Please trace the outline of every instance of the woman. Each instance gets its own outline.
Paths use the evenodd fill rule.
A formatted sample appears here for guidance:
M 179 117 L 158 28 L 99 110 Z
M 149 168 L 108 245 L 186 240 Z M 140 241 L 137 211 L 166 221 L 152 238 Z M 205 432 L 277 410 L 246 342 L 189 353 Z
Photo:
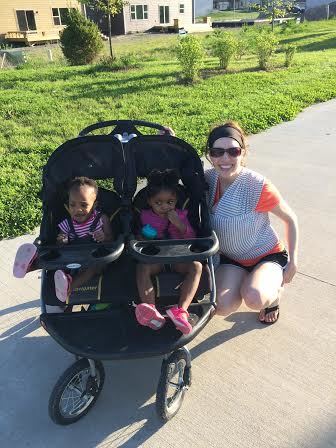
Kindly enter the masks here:
M 237 123 L 229 121 L 213 129 L 209 134 L 206 151 L 206 155 L 213 167 L 205 172 L 209 188 L 209 208 L 213 227 L 217 234 L 220 246 L 219 265 L 216 270 L 217 302 L 217 315 L 227 315 L 237 310 L 243 301 L 251 309 L 259 310 L 259 320 L 266 324 L 273 324 L 279 319 L 279 300 L 283 284 L 291 281 L 297 270 L 298 228 L 296 216 L 270 181 L 261 175 L 244 167 L 247 154 L 247 142 L 243 131 Z M 273 214 L 282 220 L 286 229 L 287 250 L 270 224 L 269 213 Z

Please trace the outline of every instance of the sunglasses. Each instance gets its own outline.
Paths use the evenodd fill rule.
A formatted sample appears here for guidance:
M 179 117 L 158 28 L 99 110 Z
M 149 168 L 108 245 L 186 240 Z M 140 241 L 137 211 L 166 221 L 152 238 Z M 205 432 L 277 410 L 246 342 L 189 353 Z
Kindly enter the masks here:
M 223 149 L 225 148 L 219 148 L 211 147 L 213 148 L 209 148 L 209 155 L 212 157 L 217 158 L 222 156 L 226 153 L 224 152 L 228 153 L 229 156 L 233 157 L 237 157 L 241 155 L 242 149 L 239 147 L 234 147 Z

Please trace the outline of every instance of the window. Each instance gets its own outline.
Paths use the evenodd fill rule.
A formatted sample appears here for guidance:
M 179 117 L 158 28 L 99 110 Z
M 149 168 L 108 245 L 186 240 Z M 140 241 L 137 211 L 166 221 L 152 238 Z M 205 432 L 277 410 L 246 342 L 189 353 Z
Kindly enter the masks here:
M 170 23 L 169 22 L 169 6 L 159 6 L 159 12 L 160 24 Z
M 52 12 L 54 25 L 58 26 L 61 25 L 66 25 L 69 13 L 69 8 L 52 8 Z
M 180 14 L 184 14 L 184 4 L 179 4 L 179 12 Z
M 131 5 L 130 9 L 131 11 L 131 20 L 144 20 L 148 19 L 148 6 L 146 5 Z
M 34 11 L 32 10 L 17 10 L 16 13 L 20 32 L 21 31 L 36 30 L 36 25 Z

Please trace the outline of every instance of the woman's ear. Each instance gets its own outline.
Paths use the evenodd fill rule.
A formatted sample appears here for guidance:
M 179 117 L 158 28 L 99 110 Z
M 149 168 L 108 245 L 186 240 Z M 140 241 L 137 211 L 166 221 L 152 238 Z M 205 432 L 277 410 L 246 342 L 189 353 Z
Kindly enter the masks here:
M 205 153 L 205 157 L 211 165 L 213 165 L 211 160 L 208 154 L 209 153 Z

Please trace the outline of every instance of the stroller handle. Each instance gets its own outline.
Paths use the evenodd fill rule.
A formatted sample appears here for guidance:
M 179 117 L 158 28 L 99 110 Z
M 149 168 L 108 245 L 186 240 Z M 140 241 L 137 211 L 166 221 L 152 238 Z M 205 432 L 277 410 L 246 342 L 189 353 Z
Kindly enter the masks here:
M 139 240 L 131 240 L 129 243 L 130 253 L 138 260 L 144 263 L 175 263 L 197 261 L 203 261 L 216 254 L 219 248 L 218 238 L 213 230 L 210 237 L 206 237 L 182 240 L 153 240 L 149 241 Z
M 96 123 L 89 126 L 85 128 L 79 132 L 79 136 L 84 136 L 88 134 L 94 130 L 101 129 L 106 127 L 115 126 L 115 128 L 110 134 L 118 133 L 123 132 L 127 132 L 128 134 L 133 133 L 141 134 L 136 128 L 136 126 L 141 126 L 159 130 L 164 132 L 165 134 L 170 135 L 169 130 L 165 127 L 159 124 L 140 120 L 112 120 L 106 121 Z

